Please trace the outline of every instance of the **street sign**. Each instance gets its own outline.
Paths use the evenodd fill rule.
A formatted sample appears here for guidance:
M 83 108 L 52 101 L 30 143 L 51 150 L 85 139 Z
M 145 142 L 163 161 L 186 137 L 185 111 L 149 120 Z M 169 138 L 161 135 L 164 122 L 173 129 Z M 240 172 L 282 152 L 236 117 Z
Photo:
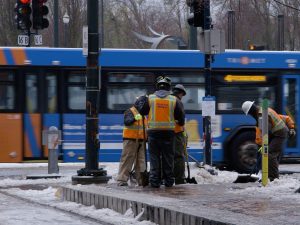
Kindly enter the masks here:
M 29 44 L 29 36 L 27 35 L 18 35 L 18 45 L 23 46 L 28 46 Z
M 85 56 L 88 56 L 88 26 L 83 26 L 83 32 L 82 43 L 83 47 L 82 45 L 83 50 L 82 54 Z
M 213 96 L 207 96 L 202 98 L 202 115 L 203 117 L 210 116 L 215 116 L 215 97 Z
M 34 41 L 35 45 L 42 45 L 43 44 L 42 39 L 42 35 L 34 35 Z

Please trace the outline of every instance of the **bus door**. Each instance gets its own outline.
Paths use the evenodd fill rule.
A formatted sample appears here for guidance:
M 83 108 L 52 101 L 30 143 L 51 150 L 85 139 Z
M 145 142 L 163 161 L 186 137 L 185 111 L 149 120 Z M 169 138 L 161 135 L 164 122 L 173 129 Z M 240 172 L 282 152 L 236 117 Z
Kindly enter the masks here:
M 0 72 L 0 139 L 1 137 L 0 146 L 0 163 L 7 162 L 21 162 L 23 157 L 22 144 L 23 137 L 22 136 L 22 115 L 19 110 L 18 97 L 19 90 L 18 89 L 18 83 L 17 74 L 16 70 L 10 69 L 12 70 L 1 69 Z
M 25 108 L 23 121 L 24 135 L 24 158 L 29 159 L 40 159 L 48 156 L 48 152 L 47 148 L 43 148 L 42 143 L 42 131 L 49 128 L 51 126 L 56 126 L 59 130 L 60 119 L 57 113 L 57 75 L 54 73 L 47 73 L 41 70 L 26 72 L 25 77 Z
M 286 157 L 291 157 L 291 158 L 300 156 L 299 139 L 300 135 L 298 126 L 299 122 L 299 90 L 299 86 L 300 80 L 298 75 L 288 75 L 283 77 L 283 114 L 290 116 L 295 122 L 296 131 L 297 131 L 296 137 L 288 139 L 285 150 L 283 156 Z
M 59 100 L 61 100 L 57 97 L 59 96 L 58 91 L 59 90 L 58 85 L 59 71 L 49 71 L 44 74 L 44 75 L 42 79 L 43 91 L 43 96 L 42 100 L 43 102 L 43 106 L 42 129 L 44 130 L 48 130 L 52 126 L 56 127 L 59 130 L 61 130 L 61 117 L 59 113 L 58 104 Z M 44 145 L 44 152 L 43 150 L 44 157 L 48 157 L 48 147 Z

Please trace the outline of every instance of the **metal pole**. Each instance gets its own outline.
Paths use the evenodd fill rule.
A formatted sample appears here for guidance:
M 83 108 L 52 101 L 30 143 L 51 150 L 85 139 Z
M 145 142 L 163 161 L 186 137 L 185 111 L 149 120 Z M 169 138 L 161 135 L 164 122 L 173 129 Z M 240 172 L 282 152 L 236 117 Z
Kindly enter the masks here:
M 86 95 L 86 145 L 85 164 L 85 168 L 78 170 L 78 176 L 72 176 L 72 183 L 75 184 L 82 183 L 80 184 L 95 183 L 103 183 L 108 181 L 111 177 L 107 176 L 107 172 L 101 168 L 98 167 L 98 152 L 100 147 L 99 134 L 99 122 L 98 115 L 99 111 L 100 85 L 101 75 L 99 72 L 99 32 L 98 34 L 99 26 L 99 19 L 98 21 L 99 7 L 98 0 L 89 0 L 87 4 L 88 34 L 88 49 L 87 64 Z
M 62 47 L 66 48 L 67 46 L 67 25 L 68 24 L 64 23 L 64 46 Z
M 278 14 L 278 28 L 277 33 L 278 31 L 277 36 L 277 47 L 279 51 L 283 51 L 284 49 L 284 15 L 280 14 L 279 16 Z
M 54 16 L 53 14 L 54 20 L 54 47 L 59 47 L 59 37 L 58 32 L 59 34 L 58 21 L 59 16 L 58 13 L 58 0 L 54 0 Z
M 100 47 L 103 48 L 104 46 L 104 4 L 103 0 L 100 0 L 100 11 L 101 9 L 100 13 L 101 11 L 100 24 L 101 24 L 100 29 Z
M 99 53 L 98 12 L 98 0 L 88 0 L 88 14 L 87 12 L 88 19 L 88 42 L 87 71 L 86 96 L 86 161 L 86 168 L 90 170 L 98 170 L 98 152 L 100 145 L 98 137 L 98 125 L 99 121 L 98 117 L 99 91 L 100 90 L 99 83 Z
M 58 160 L 58 149 L 49 149 L 48 154 L 48 174 L 57 173 L 59 173 Z
M 204 163 L 210 165 L 212 164 L 212 160 L 211 141 L 211 117 L 206 115 L 203 119 L 204 130 L 205 138 L 205 152 Z M 206 53 L 205 56 L 205 96 L 210 96 L 211 94 L 211 54 Z M 210 9 L 210 0 L 204 0 L 204 30 L 210 30 L 211 26 Z
M 59 173 L 58 160 L 58 149 L 59 141 L 61 138 L 60 131 L 55 126 L 51 126 L 47 134 L 48 152 L 48 174 L 57 173 L 55 174 Z
M 189 49 L 196 50 L 197 48 L 197 27 L 191 26 L 189 26 Z
M 229 10 L 231 11 L 228 11 L 228 28 L 227 43 L 228 41 L 227 48 L 230 49 L 234 49 L 235 47 L 235 12 L 233 10 Z

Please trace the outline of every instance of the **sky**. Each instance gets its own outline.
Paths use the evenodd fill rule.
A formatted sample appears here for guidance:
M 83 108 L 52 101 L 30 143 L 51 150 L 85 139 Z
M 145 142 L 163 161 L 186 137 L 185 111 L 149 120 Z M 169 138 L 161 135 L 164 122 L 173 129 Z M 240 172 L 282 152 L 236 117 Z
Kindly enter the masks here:
M 64 168 L 78 166 L 85 164 L 65 163 L 60 163 L 59 165 L 62 177 L 58 179 L 47 179 L 27 180 L 25 178 L 8 178 L 2 177 L 0 181 L 0 224 L 11 225 L 9 224 L 20 225 L 32 224 L 35 216 L 43 215 L 44 220 L 38 225 L 70 224 L 74 225 L 85 224 L 98 224 L 93 221 L 82 221 L 78 218 L 64 214 L 63 211 L 73 212 L 80 215 L 98 220 L 100 219 L 105 222 L 118 225 L 124 224 L 141 225 L 154 225 L 154 223 L 147 221 L 138 221 L 139 216 L 135 217 L 130 209 L 123 215 L 108 209 L 97 209 L 93 206 L 88 207 L 72 202 L 65 202 L 61 200 L 61 193 L 57 186 L 64 183 L 70 183 L 71 177 L 75 173 L 70 170 L 63 174 Z M 265 188 L 257 187 L 251 187 L 243 189 L 232 190 L 233 195 L 245 192 L 252 193 L 256 196 L 262 195 L 280 199 L 292 199 L 300 201 L 300 194 L 295 194 L 295 190 L 300 187 L 300 173 L 292 175 L 281 175 L 279 179 L 269 184 Z M 212 175 L 204 169 L 199 169 L 194 163 L 190 163 L 191 173 L 191 177 L 195 177 L 199 184 L 211 184 L 232 183 L 238 176 L 237 172 L 222 171 L 216 170 L 218 173 L 217 177 Z M 47 167 L 46 163 L 28 163 L 10 164 L 0 163 L 0 169 L 2 170 L 15 168 L 24 169 L 32 168 Z M 112 178 L 108 183 L 115 183 L 118 170 L 118 163 L 100 163 L 104 167 Z M 25 207 L 23 201 L 13 198 L 12 200 L 9 196 L 15 196 L 18 198 L 23 198 L 33 203 L 39 203 L 50 207 L 46 209 L 47 213 L 43 212 L 43 207 L 33 207 L 31 206 Z M 48 188 L 41 190 L 35 190 L 28 188 L 21 188 L 27 185 L 34 187 L 34 184 L 48 184 Z M 300 172 L 300 164 L 296 165 L 284 165 L 279 168 L 285 170 L 294 170 Z M 52 207 L 62 210 L 61 214 L 56 211 L 52 210 Z M 13 208 L 9 208 L 11 201 L 14 201 Z

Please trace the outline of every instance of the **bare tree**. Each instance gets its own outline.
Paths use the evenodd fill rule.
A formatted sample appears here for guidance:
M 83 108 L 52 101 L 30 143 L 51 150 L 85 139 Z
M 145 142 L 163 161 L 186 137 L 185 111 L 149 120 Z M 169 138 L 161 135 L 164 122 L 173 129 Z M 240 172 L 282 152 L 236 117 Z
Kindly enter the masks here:
M 0 27 L 1 31 L 0 40 L 0 45 L 3 46 L 15 46 L 17 42 L 17 35 L 22 31 L 18 31 L 15 22 L 15 14 L 16 14 L 14 10 L 15 3 L 14 1 L 0 0 Z

